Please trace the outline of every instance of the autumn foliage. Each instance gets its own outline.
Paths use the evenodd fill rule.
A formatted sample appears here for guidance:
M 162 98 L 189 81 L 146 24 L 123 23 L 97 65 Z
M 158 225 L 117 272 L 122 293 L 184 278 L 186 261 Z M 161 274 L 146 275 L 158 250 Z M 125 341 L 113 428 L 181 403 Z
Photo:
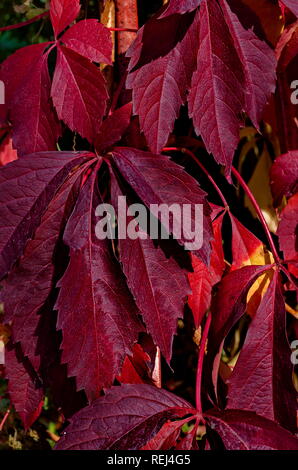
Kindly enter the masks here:
M 90 18 L 78 0 L 51 0 L 49 10 L 41 14 L 52 26 L 52 38 L 19 49 L 0 64 L 0 80 L 5 84 L 5 104 L 0 106 L 1 136 L 0 167 L 0 299 L 4 311 L 0 326 L 0 338 L 5 344 L 5 376 L 10 409 L 15 409 L 26 431 L 44 417 L 46 401 L 50 400 L 60 423 L 55 431 L 56 449 L 185 450 L 229 449 L 234 450 L 298 450 L 297 427 L 297 348 L 298 198 L 298 6 L 297 0 L 171 0 L 147 16 L 144 25 L 134 32 L 130 24 L 120 28 L 106 20 L 115 14 L 114 1 L 100 2 L 101 16 Z M 154 204 L 200 204 L 203 208 L 203 245 L 196 251 L 185 250 L 186 239 L 173 237 L 173 224 L 168 225 L 169 240 L 133 239 L 100 240 L 95 234 L 97 205 L 107 202 L 116 208 L 118 196 L 126 196 L 128 203 L 138 202 L 149 208 Z M 1 430 L 10 425 L 7 413 L 2 414 Z M 123 56 L 123 44 L 131 43 Z

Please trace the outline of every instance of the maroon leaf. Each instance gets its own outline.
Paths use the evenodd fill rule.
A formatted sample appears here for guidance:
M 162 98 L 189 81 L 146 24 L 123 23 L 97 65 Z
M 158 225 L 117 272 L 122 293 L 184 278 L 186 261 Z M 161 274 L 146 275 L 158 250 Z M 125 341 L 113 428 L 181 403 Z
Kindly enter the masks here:
M 119 141 L 125 132 L 129 125 L 131 116 L 132 108 L 132 104 L 128 103 L 115 111 L 104 120 L 100 128 L 96 138 L 95 146 L 98 152 L 105 150 L 114 144 Z
M 268 266 L 246 266 L 230 273 L 224 277 L 219 285 L 218 291 L 211 304 L 212 321 L 208 339 L 208 349 L 209 353 L 206 359 L 206 369 L 208 376 L 210 390 L 213 386 L 216 395 L 219 362 L 222 345 L 225 338 L 231 329 L 245 313 L 247 304 L 246 299 L 249 289 L 259 276 L 271 268 Z
M 245 81 L 244 87 L 245 91 L 245 110 L 250 117 L 255 127 L 258 127 L 264 108 L 275 88 L 276 76 L 275 72 L 276 66 L 276 59 L 273 50 L 264 42 L 259 39 L 251 29 L 247 30 L 243 27 L 236 14 L 233 13 L 226 0 L 220 0 L 220 5 L 224 15 L 225 20 L 227 24 L 244 71 Z
M 71 211 L 74 203 L 75 191 L 74 186 L 89 163 L 87 163 L 65 182 L 49 205 L 41 220 L 40 224 L 35 233 L 34 238 L 27 243 L 24 254 L 19 263 L 9 274 L 3 283 L 0 295 L 0 299 L 4 304 L 5 322 L 11 324 L 12 334 L 12 341 L 21 343 L 23 354 L 28 357 L 35 370 L 39 370 L 40 358 L 37 354 L 36 345 L 38 338 L 36 332 L 40 317 L 38 313 L 46 301 L 53 287 L 54 263 L 54 249 L 62 229 L 65 224 L 65 220 Z
M 6 59 L 1 65 L 0 72 L 0 79 L 4 82 L 5 88 L 5 104 L 0 104 L 0 119 L 3 124 L 8 119 L 8 113 L 11 108 L 13 98 L 15 97 L 15 102 L 17 97 L 18 89 L 22 86 L 24 82 L 28 82 L 34 69 L 35 64 L 39 62 L 45 49 L 50 43 L 42 43 L 40 44 L 36 44 L 22 48 L 17 51 Z
M 210 330 L 209 347 L 217 349 L 234 324 L 238 321 L 245 312 L 246 306 L 246 298 L 248 290 L 256 279 L 262 274 L 270 269 L 270 266 L 246 266 L 230 273 L 224 277 L 219 285 L 218 291 L 212 303 L 211 309 L 213 314 L 212 326 Z
M 264 252 L 262 243 L 253 233 L 240 223 L 240 221 L 234 217 L 230 212 L 229 214 L 230 218 L 232 227 L 232 257 L 233 259 L 232 263 L 231 270 L 235 270 L 240 268 L 248 264 L 254 264 L 253 262 L 257 257 L 258 253 L 262 253 Z
M 71 23 L 76 19 L 80 11 L 80 0 L 51 0 L 50 7 L 50 14 L 51 20 L 56 37 Z
M 218 433 L 222 440 L 224 445 L 227 450 L 298 450 L 298 439 L 290 433 L 275 423 L 256 414 L 248 411 L 236 410 L 229 410 L 222 412 L 212 410 L 205 415 L 209 423 L 210 428 Z
M 88 20 L 83 20 L 75 24 L 64 33 L 61 39 L 62 43 L 66 45 L 69 48 L 91 60 L 91 61 L 101 63 L 101 62 L 112 65 L 112 43 L 110 31 L 102 24 L 95 19 L 86 19 Z
M 12 123 L 14 145 L 18 150 L 20 156 L 35 152 L 56 150 L 56 143 L 61 133 L 61 129 L 51 101 L 50 95 L 51 85 L 47 62 L 48 58 L 48 52 L 37 59 L 34 63 L 30 72 L 19 86 L 11 101 L 10 110 L 10 119 Z
M 12 144 L 12 140 L 10 134 L 7 134 L 3 139 L 0 146 L 0 166 L 3 166 L 17 159 L 18 158 L 16 150 L 14 150 Z
M 31 237 L 38 226 L 42 216 L 55 193 L 73 167 L 88 158 L 90 154 L 83 152 L 72 153 L 62 152 L 44 152 L 29 155 L 4 166 L 0 170 L 0 224 L 1 232 L 0 255 L 0 279 L 8 272 L 12 265 L 22 253 L 26 242 Z
M 215 0 L 203 0 L 200 9 L 200 45 L 197 60 L 197 70 L 193 75 L 191 91 L 188 98 L 190 114 L 193 120 L 196 133 L 201 135 L 208 151 L 213 154 L 218 163 L 225 165 L 227 174 L 229 174 L 234 153 L 239 141 L 240 115 L 245 106 L 245 99 L 243 91 L 243 85 L 245 78 L 241 62 L 238 56 L 236 48 L 227 24 L 225 23 L 220 6 Z
M 105 396 L 97 399 L 89 406 L 81 410 L 71 419 L 71 423 L 66 429 L 65 433 L 56 446 L 56 450 L 133 450 L 140 449 L 154 436 L 168 419 L 176 419 L 195 412 L 187 402 L 166 391 L 145 384 L 143 385 L 124 385 L 110 389 Z
M 296 395 L 292 379 L 293 367 L 290 361 L 290 347 L 286 335 L 286 319 L 285 304 L 279 283 L 279 275 L 277 270 L 267 291 L 262 300 L 248 331 L 244 346 L 241 351 L 240 355 L 229 381 L 228 407 L 232 409 L 240 409 L 252 411 L 274 421 L 278 421 L 282 426 L 296 432 L 296 420 L 295 411 L 297 406 Z
M 280 205 L 282 201 L 283 196 L 288 198 L 294 195 L 298 190 L 298 151 L 291 151 L 286 154 L 279 156 L 274 162 L 271 169 L 271 188 L 274 199 L 274 202 L 276 206 Z
M 298 260 L 298 193 L 297 193 L 289 199 L 288 203 L 281 213 L 281 220 L 277 230 L 277 236 L 278 234 L 280 248 L 283 252 L 286 259 L 289 260 Z M 289 266 L 289 268 L 294 275 L 298 276 L 298 268 L 294 266 Z
M 199 6 L 201 2 L 201 0 L 170 0 L 169 4 L 166 9 L 162 14 L 160 18 L 174 14 L 182 14 L 193 10 Z
M 20 416 L 23 424 L 27 431 L 39 416 L 43 405 L 43 391 L 38 380 L 34 375 L 34 372 L 30 368 L 30 364 L 23 358 L 19 348 L 15 348 L 10 345 L 6 348 L 5 355 L 6 376 L 8 379 L 8 391 L 13 405 Z
M 177 203 L 181 208 L 183 204 L 190 204 L 192 209 L 191 216 L 192 227 L 194 227 L 194 204 L 202 204 L 204 213 L 203 232 L 203 245 L 201 249 L 195 251 L 202 260 L 207 263 L 209 259 L 211 250 L 210 243 L 212 236 L 212 229 L 209 215 L 211 211 L 209 206 L 205 198 L 205 192 L 201 190 L 197 182 L 178 165 L 171 161 L 168 157 L 149 153 L 130 148 L 122 148 L 118 147 L 113 150 L 113 160 L 125 179 L 148 207 L 152 204 L 166 204 L 170 206 Z M 183 237 L 178 238 L 178 242 L 183 245 L 188 241 L 193 240 L 193 234 L 184 231 Z M 157 209 L 151 208 L 153 215 L 160 218 L 160 212 L 157 214 Z M 172 234 L 173 231 L 173 220 L 170 220 L 169 229 Z M 176 221 L 178 226 L 180 221 Z
M 57 46 L 57 62 L 54 74 L 51 93 L 54 105 L 57 111 L 58 117 L 65 122 L 72 131 L 76 131 L 82 136 L 93 142 L 99 130 L 106 107 L 106 103 L 108 96 L 105 81 L 99 69 L 87 59 L 68 48 L 63 46 Z
M 190 417 L 185 419 L 177 421 L 169 421 L 165 423 L 157 434 L 144 446 L 143 446 L 142 450 L 169 450 L 175 448 L 180 435 L 182 426 L 190 421 L 194 417 Z
M 192 292 L 188 299 L 188 302 L 193 314 L 196 327 L 200 325 L 203 318 L 211 303 L 211 295 L 213 286 L 221 279 L 225 266 L 221 231 L 222 229 L 223 215 L 221 215 L 211 224 L 213 225 L 214 239 L 211 244 L 212 248 L 210 266 L 208 267 L 194 255 L 192 257 L 192 265 L 195 272 L 188 275 Z
M 282 0 L 282 3 L 286 6 L 298 17 L 298 5 L 296 1 L 297 0 Z
M 98 240 L 95 235 L 95 208 L 100 201 L 96 191 L 96 171 L 89 178 L 82 189 L 73 213 L 69 220 L 65 230 L 64 241 L 70 248 L 70 260 L 67 270 L 59 283 L 60 291 L 56 306 L 58 313 L 57 327 L 62 330 L 63 337 L 62 346 L 62 362 L 68 364 L 68 375 L 76 377 L 78 391 L 84 389 L 90 401 L 99 395 L 102 388 L 110 386 L 115 378 L 119 374 L 126 355 L 131 353 L 133 345 L 138 340 L 138 333 L 144 330 L 138 319 L 138 312 L 126 286 L 120 269 L 110 252 L 107 240 Z
M 172 347 L 173 337 L 176 333 L 178 317 L 183 318 L 185 301 L 190 291 L 186 273 L 173 258 L 167 258 L 160 248 L 155 247 L 153 242 L 140 226 L 139 228 L 140 237 L 145 239 L 138 238 L 134 240 L 129 237 L 119 240 L 120 261 L 130 289 L 144 320 L 148 331 L 166 359 L 169 364 L 172 354 Z M 116 207 L 118 196 L 124 196 L 113 174 L 112 173 L 112 200 Z M 127 219 L 128 225 L 133 219 L 130 215 Z
M 151 151 L 158 154 L 167 141 L 168 137 L 174 126 L 175 119 L 178 117 L 181 105 L 185 102 L 187 91 L 190 85 L 192 74 L 196 66 L 196 53 L 198 45 L 198 13 L 181 41 L 172 49 L 155 60 L 146 58 L 145 64 L 140 67 L 136 66 L 138 60 L 142 60 L 145 55 L 141 50 L 146 32 L 147 24 L 139 31 L 137 39 L 127 54 L 131 57 L 127 87 L 133 89 L 133 113 L 139 115 L 141 129 L 144 133 Z M 189 18 L 174 17 L 167 20 L 167 23 L 177 23 L 176 35 L 185 29 L 185 25 L 189 23 Z M 155 20 L 157 23 L 162 20 Z

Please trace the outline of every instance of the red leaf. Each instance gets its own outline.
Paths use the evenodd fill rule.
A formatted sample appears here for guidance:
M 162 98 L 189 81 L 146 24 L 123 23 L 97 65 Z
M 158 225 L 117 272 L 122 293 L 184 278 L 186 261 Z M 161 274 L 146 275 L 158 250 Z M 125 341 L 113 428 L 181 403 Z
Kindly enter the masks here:
M 281 204 L 283 196 L 288 198 L 294 195 L 298 190 L 298 151 L 291 151 L 286 154 L 279 156 L 274 162 L 271 169 L 271 188 L 274 199 L 275 207 Z
M 175 447 L 177 443 L 181 430 L 182 426 L 194 418 L 190 417 L 192 418 L 187 418 L 183 420 L 175 421 L 169 421 L 164 424 L 160 430 L 141 450 L 169 450 Z
M 188 275 L 192 292 L 188 299 L 188 302 L 193 314 L 196 328 L 200 325 L 203 318 L 211 303 L 211 295 L 213 286 L 221 279 L 225 267 L 221 229 L 222 229 L 223 213 L 213 223 L 214 239 L 211 243 L 212 248 L 210 266 L 208 267 L 194 255 L 192 255 L 192 265 L 195 272 Z
M 50 7 L 50 16 L 54 31 L 56 37 L 68 26 L 76 19 L 80 11 L 80 0 L 51 0 Z
M 235 150 L 239 140 L 239 130 L 241 122 L 239 118 L 241 112 L 245 106 L 245 99 L 243 91 L 243 85 L 245 78 L 241 62 L 228 27 L 224 20 L 220 6 L 215 0 L 203 0 L 200 9 L 200 45 L 197 60 L 197 70 L 193 75 L 191 91 L 188 98 L 190 114 L 193 120 L 196 133 L 201 135 L 208 151 L 213 154 L 218 163 L 225 165 L 227 174 L 229 174 Z
M 270 266 L 258 266 L 250 265 L 231 272 L 222 279 L 216 296 L 215 297 L 211 308 L 213 315 L 208 344 L 210 349 L 218 349 L 221 343 L 232 327 L 241 317 L 245 313 L 246 305 L 246 296 L 249 289 L 255 280 L 262 274 L 270 269 Z
M 71 423 L 66 429 L 65 433 L 56 446 L 56 450 L 137 450 L 144 446 L 159 430 L 168 419 L 176 419 L 195 412 L 186 401 L 166 391 L 147 385 L 123 385 L 119 387 L 112 387 L 105 396 L 97 399 L 89 406 L 81 410 L 71 419 Z
M 198 46 L 198 13 L 189 26 L 189 16 L 183 17 L 176 16 L 163 20 L 151 19 L 151 25 L 145 25 L 139 32 L 136 40 L 126 55 L 131 57 L 127 87 L 133 90 L 133 113 L 139 115 L 141 129 L 144 133 L 151 151 L 158 154 L 167 141 L 168 137 L 174 126 L 175 121 L 179 114 L 181 106 L 186 101 L 186 94 L 191 82 L 191 77 L 196 65 L 196 53 Z M 151 53 L 155 55 L 160 49 L 160 53 L 154 61 L 154 56 L 146 57 L 147 49 L 143 46 L 149 30 L 155 27 L 158 30 L 153 33 L 158 34 L 159 28 L 168 28 L 171 35 L 173 26 L 176 25 L 175 36 L 181 35 L 181 40 L 166 53 L 162 53 L 163 44 L 157 45 L 157 51 L 152 46 Z M 187 26 L 187 31 L 182 35 Z M 138 65 L 140 61 L 142 66 Z
M 50 98 L 51 85 L 47 62 L 48 58 L 48 52 L 38 58 L 32 66 L 30 72 L 19 86 L 11 101 L 10 114 L 10 119 L 12 123 L 14 145 L 18 150 L 20 156 L 35 152 L 56 150 L 56 143 L 61 133 L 61 129 Z
M 175 14 L 182 14 L 193 10 L 199 6 L 201 2 L 201 0 L 170 0 L 169 4 L 166 9 L 160 16 L 160 18 Z
M 209 354 L 206 358 L 207 364 L 206 370 L 208 371 L 210 382 L 209 386 L 214 388 L 216 394 L 218 372 L 222 343 L 225 338 L 231 329 L 245 313 L 247 304 L 246 300 L 248 291 L 252 285 L 260 275 L 269 270 L 270 266 L 258 266 L 250 265 L 231 272 L 223 278 L 218 287 L 218 291 L 211 304 L 212 321 L 208 339 L 208 350 Z
M 66 182 L 49 204 L 34 235 L 33 239 L 28 241 L 23 256 L 18 264 L 10 273 L 2 284 L 0 299 L 4 303 L 5 321 L 11 325 L 13 342 L 21 344 L 24 355 L 28 357 L 35 370 L 39 370 L 40 360 L 36 347 L 38 338 L 36 332 L 40 318 L 39 311 L 46 301 L 53 287 L 54 263 L 54 258 L 53 254 L 60 232 L 65 225 L 65 220 L 73 208 L 75 193 L 78 188 L 73 187 L 87 166 L 83 166 L 70 178 Z
M 88 158 L 90 154 L 83 152 L 72 153 L 60 152 L 43 152 L 24 157 L 0 168 L 0 227 L 1 231 L 0 254 L 0 279 L 8 272 L 13 264 L 22 253 L 26 242 L 30 239 L 40 222 L 41 218 L 53 196 L 72 168 Z
M 205 192 L 201 190 L 197 182 L 178 165 L 173 162 L 166 156 L 157 155 L 130 148 L 122 148 L 118 147 L 113 150 L 113 160 L 121 173 L 126 180 L 142 200 L 148 207 L 152 204 L 166 204 L 170 206 L 173 204 L 190 204 L 193 210 L 195 204 L 202 204 L 204 213 L 203 232 L 203 245 L 201 249 L 194 252 L 206 263 L 209 259 L 211 250 L 210 243 L 212 236 L 211 222 L 209 217 L 211 210 L 205 198 Z M 188 241 L 193 240 L 193 234 L 189 233 L 185 234 L 177 241 L 183 245 Z M 151 208 L 154 216 L 160 218 L 160 214 L 153 208 Z M 173 232 L 173 221 L 171 220 L 169 231 Z M 194 222 L 194 214 L 192 210 L 192 222 Z
M 226 449 L 229 450 L 298 450 L 298 439 L 289 432 L 285 430 L 275 423 L 256 414 L 248 411 L 236 410 L 229 410 L 221 412 L 213 410 L 205 415 L 209 423 L 211 429 L 217 432 L 220 436 Z
M 232 374 L 228 381 L 229 385 L 228 402 L 228 408 L 253 411 L 273 421 L 278 421 L 282 426 L 296 432 L 296 417 L 293 411 L 297 408 L 296 395 L 292 379 L 293 367 L 290 361 L 290 347 L 286 335 L 286 319 L 285 304 L 279 283 L 279 275 L 277 270 L 267 291 L 262 300 L 249 328 L 244 345 Z
M 298 17 L 298 5 L 296 0 L 282 0 L 282 3 L 286 6 Z
M 8 391 L 12 402 L 16 410 L 20 416 L 23 424 L 26 430 L 34 423 L 39 416 L 43 405 L 43 391 L 37 379 L 32 372 L 28 363 L 25 359 L 23 359 L 19 349 L 10 346 L 5 349 L 6 359 L 6 376 L 8 379 Z
M 87 59 L 68 48 L 63 46 L 58 46 L 57 51 L 58 57 L 53 79 L 51 94 L 59 118 L 65 122 L 72 131 L 76 131 L 82 136 L 93 142 L 99 130 L 106 107 L 106 103 L 108 96 L 105 81 L 99 69 Z
M 95 19 L 88 19 L 80 21 L 72 26 L 65 32 L 61 38 L 62 43 L 66 45 L 67 47 L 84 56 L 94 62 L 104 63 L 112 65 L 112 45 L 111 34 L 109 29 Z
M 128 237 L 119 240 L 120 261 L 129 286 L 148 330 L 154 342 L 160 349 L 169 364 L 172 354 L 173 335 L 176 334 L 178 318 L 183 318 L 185 301 L 190 291 L 186 273 L 172 257 L 168 259 L 160 248 L 155 247 L 153 242 L 147 235 L 147 239 L 138 238 L 134 240 Z M 112 200 L 116 207 L 118 198 L 123 195 L 113 174 L 111 175 L 112 183 Z M 139 226 L 139 231 L 142 237 L 146 237 L 146 233 Z M 127 217 L 128 225 L 133 217 Z
M 275 89 L 276 76 L 275 72 L 276 66 L 276 59 L 273 50 L 264 42 L 259 39 L 251 29 L 247 30 L 243 27 L 236 14 L 234 14 L 226 0 L 220 0 L 220 4 L 227 24 L 244 71 L 245 81 L 244 87 L 245 91 L 245 110 L 250 117 L 255 127 L 258 127 L 264 108 Z
M 98 152 L 105 150 L 120 140 L 123 135 L 127 129 L 129 125 L 131 116 L 132 108 L 132 104 L 128 103 L 115 111 L 104 120 L 100 128 L 96 138 L 95 146 Z
M 127 356 L 124 361 L 121 373 L 121 375 L 117 376 L 117 380 L 121 383 L 126 384 L 139 384 L 148 383 L 153 385 L 149 365 L 151 362 L 151 358 L 142 348 L 139 344 L 135 344 L 132 351 L 133 355 L 131 356 Z
M 281 220 L 277 230 L 277 233 L 279 240 L 280 249 L 283 251 L 285 259 L 290 260 L 298 260 L 298 193 L 297 193 L 289 199 L 287 206 L 283 210 L 281 214 Z M 294 266 L 289 266 L 289 268 L 294 275 L 298 276 L 298 268 Z
M 231 214 L 229 214 L 232 226 L 232 254 L 233 260 L 231 270 L 235 270 L 240 268 L 247 264 L 256 264 L 251 262 L 260 250 L 263 249 L 263 245 L 261 241 L 251 232 L 245 227 Z
M 64 241 L 70 248 L 70 260 L 67 270 L 58 284 L 60 291 L 56 306 L 58 313 L 57 327 L 62 330 L 63 337 L 62 346 L 62 362 L 68 364 L 68 375 L 76 377 L 78 391 L 84 389 L 89 401 L 100 395 L 101 388 L 110 386 L 115 378 L 120 372 L 125 356 L 131 353 L 133 345 L 138 340 L 138 333 L 144 330 L 138 319 L 138 312 L 126 286 L 120 269 L 111 254 L 107 240 L 96 239 L 94 218 L 96 206 L 100 201 L 95 189 L 96 179 L 96 171 L 89 178 L 82 189 L 76 205 L 66 227 L 64 235 Z
M 5 123 L 8 117 L 8 113 L 12 106 L 12 100 L 16 101 L 19 88 L 24 84 L 22 83 L 30 81 L 31 74 L 34 69 L 36 63 L 38 63 L 45 49 L 50 43 L 43 43 L 39 44 L 36 44 L 22 48 L 17 51 L 6 59 L 1 65 L 0 72 L 0 80 L 4 81 L 5 89 L 5 104 L 0 104 L 0 122 Z
M 12 140 L 10 136 L 10 134 L 7 134 L 1 143 L 0 148 L 0 166 L 3 166 L 17 159 L 18 158 L 16 150 L 13 149 L 12 144 Z

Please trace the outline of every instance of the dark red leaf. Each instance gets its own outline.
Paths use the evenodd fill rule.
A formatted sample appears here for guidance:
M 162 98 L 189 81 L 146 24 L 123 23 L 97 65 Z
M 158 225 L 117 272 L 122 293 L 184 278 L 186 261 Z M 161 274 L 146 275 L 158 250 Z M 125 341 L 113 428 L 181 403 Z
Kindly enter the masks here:
M 128 52 L 128 56 L 131 57 L 127 87 L 133 90 L 133 112 L 139 116 L 141 129 L 144 133 L 151 151 L 158 154 L 167 141 L 168 137 L 174 126 L 175 121 L 179 114 L 181 106 L 186 101 L 186 94 L 191 82 L 191 77 L 196 67 L 196 53 L 198 46 L 198 32 L 199 26 L 197 14 L 194 18 L 191 25 L 189 25 L 187 31 L 178 43 L 166 53 L 161 53 L 156 57 L 146 57 L 146 51 L 143 46 L 149 26 L 145 25 L 139 32 L 136 40 Z M 174 24 L 177 30 L 174 34 L 178 36 L 180 30 L 182 37 L 182 32 L 189 23 L 189 17 L 175 17 L 167 19 L 166 28 L 170 28 Z M 156 28 L 161 20 L 155 20 Z M 157 53 L 152 46 L 152 55 Z M 164 47 L 161 41 L 158 49 Z M 142 66 L 138 65 L 141 60 Z
M 224 15 L 225 20 L 227 24 L 244 71 L 245 81 L 244 87 L 245 91 L 245 110 L 250 117 L 255 127 L 258 127 L 264 108 L 275 89 L 276 75 L 275 71 L 276 67 L 276 59 L 273 50 L 264 42 L 259 39 L 251 29 L 244 29 L 236 14 L 233 13 L 226 0 L 220 0 L 220 5 Z
M 32 425 L 39 416 L 43 405 L 43 391 L 39 382 L 33 371 L 30 368 L 30 364 L 23 358 L 19 348 L 15 348 L 10 345 L 6 348 L 5 355 L 6 376 L 8 379 L 8 391 L 13 405 L 20 416 L 23 424 L 26 430 Z
M 286 6 L 298 17 L 298 5 L 296 0 L 282 0 L 282 3 Z
M 56 37 L 68 26 L 76 19 L 80 11 L 80 0 L 51 0 L 50 7 L 50 14 L 51 20 Z
M 289 199 L 288 203 L 281 213 L 281 220 L 277 230 L 277 236 L 278 234 L 280 249 L 284 252 L 285 259 L 290 260 L 298 260 L 298 193 L 297 193 Z M 294 266 L 289 266 L 289 268 L 294 275 L 298 276 L 298 268 Z
M 205 415 L 209 423 L 210 428 L 218 433 L 222 440 L 224 445 L 227 450 L 298 450 L 298 439 L 290 433 L 275 423 L 256 414 L 248 411 L 236 410 L 229 410 L 221 412 L 214 410 Z
M 104 63 L 112 65 L 112 43 L 110 31 L 102 24 L 95 19 L 86 19 L 75 24 L 65 32 L 61 38 L 62 43 L 66 45 L 67 47 L 84 56 L 94 62 Z
M 110 389 L 105 396 L 97 399 L 89 406 L 83 409 L 74 416 L 61 439 L 56 446 L 56 450 L 136 450 L 144 446 L 159 430 L 168 419 L 176 419 L 195 412 L 187 402 L 166 391 L 145 384 L 143 385 L 124 385 Z
M 0 299 L 4 304 L 5 322 L 11 324 L 12 334 L 12 342 L 21 343 L 23 354 L 28 357 L 35 370 L 39 370 L 40 358 L 37 354 L 36 345 L 38 339 L 36 330 L 40 319 L 39 312 L 46 301 L 53 287 L 54 263 L 53 253 L 61 231 L 65 225 L 67 217 L 73 208 L 74 198 L 78 188 L 73 189 L 75 184 L 88 164 L 86 164 L 67 180 L 50 203 L 40 222 L 33 239 L 28 241 L 23 256 L 20 261 L 4 281 L 0 293 Z
M 160 16 L 160 18 L 174 14 L 182 14 L 193 10 L 199 6 L 201 2 L 201 0 L 170 0 L 169 4 L 164 12 Z
M 72 131 L 76 131 L 82 136 L 93 142 L 99 130 L 106 108 L 106 104 L 108 96 L 106 88 L 106 84 L 102 74 L 99 69 L 87 59 L 68 48 L 60 45 L 57 49 L 57 62 L 53 79 L 51 94 L 59 119 L 63 120 Z
M 100 128 L 96 138 L 95 146 L 98 152 L 106 149 L 114 144 L 119 141 L 127 129 L 129 125 L 132 111 L 132 104 L 128 103 L 115 111 L 104 120 Z
M 167 259 L 161 248 L 157 248 L 140 226 L 138 231 L 144 239 L 138 238 L 134 240 L 129 237 L 119 240 L 119 251 L 120 261 L 130 289 L 134 297 L 147 328 L 155 343 L 160 349 L 169 364 L 172 354 L 172 346 L 173 338 L 176 333 L 178 317 L 183 318 L 185 302 L 190 291 L 186 273 L 173 258 Z M 113 174 L 112 175 L 112 200 L 115 207 L 118 202 L 118 196 L 124 196 Z M 130 215 L 127 219 L 127 225 L 134 218 Z
M 60 291 L 56 306 L 58 313 L 57 327 L 62 330 L 63 337 L 62 346 L 62 362 L 67 363 L 69 376 L 75 376 L 78 390 L 84 389 L 90 401 L 99 395 L 102 388 L 110 386 L 115 378 L 119 374 L 126 355 L 131 353 L 133 345 L 138 340 L 138 333 L 144 330 L 138 319 L 138 313 L 133 300 L 127 288 L 121 271 L 110 252 L 108 241 L 97 239 L 95 235 L 95 210 L 100 201 L 96 188 L 96 171 L 89 178 L 82 189 L 74 210 L 65 229 L 64 241 L 70 248 L 70 260 L 67 270 L 59 283 Z
M 194 255 L 192 255 L 192 265 L 195 272 L 188 275 L 189 280 L 192 293 L 188 298 L 188 302 L 193 314 L 196 327 L 200 325 L 203 318 L 211 303 L 211 295 L 213 286 L 221 279 L 225 266 L 221 231 L 222 227 L 223 215 L 221 215 L 211 224 L 213 225 L 214 239 L 211 244 L 212 248 L 211 254 L 210 267 L 206 266 L 203 262 Z
M 296 420 L 295 411 L 297 407 L 296 392 L 292 381 L 293 366 L 290 361 L 290 347 L 286 335 L 286 319 L 285 304 L 279 283 L 279 275 L 276 271 L 267 291 L 262 300 L 249 328 L 244 345 L 229 381 L 228 405 L 229 409 L 240 409 L 252 411 L 273 421 L 278 421 L 282 426 L 296 432 Z
M 7 134 L 1 143 L 0 148 L 0 166 L 3 166 L 17 159 L 17 153 L 15 149 L 13 148 L 12 144 L 12 140 L 10 136 L 10 134 Z
M 263 246 L 262 242 L 250 231 L 240 223 L 241 222 L 229 213 L 232 226 L 232 263 L 231 270 L 235 270 L 249 264 L 257 264 L 253 262 L 259 252 L 264 254 Z
M 3 124 L 7 120 L 9 111 L 11 110 L 13 98 L 17 99 L 17 94 L 20 87 L 29 80 L 32 72 L 34 70 L 35 64 L 39 62 L 44 51 L 50 43 L 41 43 L 21 48 L 2 62 L 0 70 L 0 79 L 4 82 L 5 88 L 5 104 L 0 104 L 0 120 Z
M 160 430 L 141 450 L 169 450 L 176 447 L 177 442 L 180 435 L 182 426 L 187 423 L 194 418 L 190 417 L 192 418 L 187 418 L 182 420 L 176 421 L 169 421 L 164 424 Z
M 12 99 L 10 105 L 10 119 L 12 124 L 13 134 L 13 143 L 20 156 L 36 152 L 56 150 L 56 143 L 61 133 L 60 125 L 50 97 L 51 83 L 47 65 L 48 55 L 47 53 L 38 58 L 33 65 L 29 75 L 22 81 Z
M 298 151 L 291 151 L 286 154 L 279 156 L 274 162 L 271 169 L 271 188 L 274 199 L 274 202 L 276 206 L 280 205 L 282 201 L 283 196 L 288 198 L 294 195 L 298 190 Z
M 206 264 L 210 258 L 212 231 L 210 216 L 210 207 L 207 202 L 205 197 L 205 193 L 194 179 L 184 171 L 182 167 L 174 163 L 166 156 L 157 155 L 130 148 L 122 148 L 118 147 L 113 150 L 113 160 L 125 179 L 148 207 L 152 204 L 166 204 L 170 206 L 173 204 L 179 204 L 181 208 L 183 204 L 190 204 L 192 209 L 191 218 L 194 228 L 194 204 L 203 204 L 204 219 L 203 226 L 203 245 L 201 249 L 194 251 Z M 193 234 L 187 233 L 177 240 L 183 245 L 188 241 L 193 240 Z M 152 207 L 152 214 L 160 219 L 160 214 Z M 173 222 L 172 219 L 169 227 L 171 233 L 173 230 Z
M 234 153 L 239 141 L 240 114 L 245 107 L 245 99 L 243 89 L 245 77 L 241 62 L 238 56 L 236 48 L 228 26 L 224 20 L 220 6 L 215 0 L 203 0 L 200 9 L 200 45 L 197 60 L 197 70 L 193 75 L 191 91 L 188 98 L 190 115 L 193 119 L 196 133 L 201 135 L 208 151 L 213 154 L 218 163 L 225 165 L 227 174 L 229 174 Z
M 0 227 L 1 231 L 0 254 L 0 279 L 9 271 L 12 265 L 22 253 L 26 242 L 31 238 L 40 221 L 43 214 L 58 188 L 63 182 L 71 169 L 86 159 L 90 158 L 90 154 L 83 152 L 72 153 L 62 152 L 44 152 L 27 156 L 6 165 L 0 169 Z

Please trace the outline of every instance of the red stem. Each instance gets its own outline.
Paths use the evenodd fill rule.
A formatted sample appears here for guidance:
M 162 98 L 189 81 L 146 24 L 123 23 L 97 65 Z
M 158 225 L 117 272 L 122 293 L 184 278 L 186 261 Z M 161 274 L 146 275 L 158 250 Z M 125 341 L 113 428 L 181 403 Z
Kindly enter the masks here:
M 49 11 L 45 11 L 47 12 L 42 13 L 27 21 L 16 24 L 3 27 L 0 27 L 0 32 L 5 31 L 21 28 L 20 27 L 26 26 L 35 22 L 39 20 L 40 19 L 47 17 L 49 15 Z
M 275 260 L 278 265 L 282 264 L 281 263 L 281 260 L 278 254 L 274 243 L 269 229 L 265 219 L 261 210 L 253 194 L 248 186 L 245 182 L 244 180 L 237 170 L 233 167 L 232 168 L 232 173 L 236 178 L 240 184 L 250 200 L 253 206 L 257 213 L 262 225 L 265 232 Z
M 202 415 L 201 391 L 202 385 L 202 377 L 203 365 L 206 347 L 207 339 L 212 318 L 212 316 L 210 312 L 207 317 L 202 336 L 200 346 L 198 358 L 197 374 L 196 379 L 196 407 L 199 413 Z
M 193 152 L 186 148 L 168 147 L 162 148 L 164 149 L 162 150 L 166 152 L 169 151 L 178 151 L 186 154 L 190 156 L 198 165 L 208 178 L 218 193 L 222 201 L 225 208 L 225 209 L 229 209 L 228 203 L 227 202 L 222 192 L 212 177 L 207 170 L 199 160 Z
M 137 33 L 138 31 L 138 29 L 134 28 L 121 28 L 109 27 L 107 28 L 111 31 L 120 32 L 126 32 Z
M 2 430 L 9 415 L 11 410 L 10 406 L 9 408 L 6 412 L 0 424 L 0 432 L 2 432 Z

